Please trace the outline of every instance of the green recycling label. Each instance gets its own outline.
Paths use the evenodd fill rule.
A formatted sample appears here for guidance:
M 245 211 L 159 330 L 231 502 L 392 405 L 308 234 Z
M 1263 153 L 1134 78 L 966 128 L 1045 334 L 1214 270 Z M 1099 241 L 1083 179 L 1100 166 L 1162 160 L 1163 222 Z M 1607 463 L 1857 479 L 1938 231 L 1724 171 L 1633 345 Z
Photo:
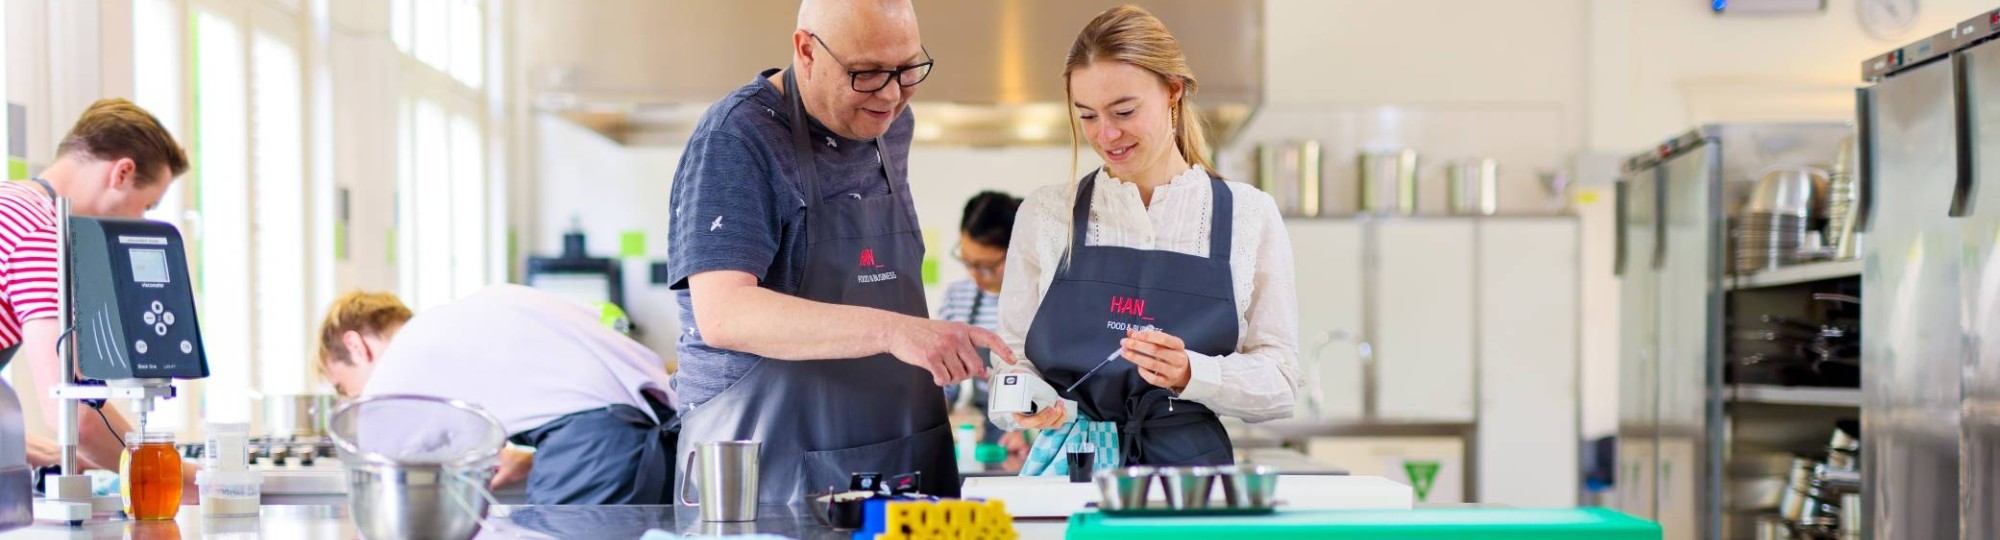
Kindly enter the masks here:
M 1428 495 L 1434 485 L 1437 474 L 1441 467 L 1440 461 L 1432 460 L 1412 460 L 1404 462 L 1403 467 L 1410 480 L 1418 502 L 1427 501 Z

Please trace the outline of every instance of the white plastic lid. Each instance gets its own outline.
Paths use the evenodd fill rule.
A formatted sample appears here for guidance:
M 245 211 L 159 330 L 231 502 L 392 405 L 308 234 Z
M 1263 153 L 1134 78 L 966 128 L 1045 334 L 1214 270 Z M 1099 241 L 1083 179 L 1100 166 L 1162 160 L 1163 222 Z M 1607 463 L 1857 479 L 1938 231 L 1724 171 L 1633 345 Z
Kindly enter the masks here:
M 262 485 L 262 476 L 260 471 L 254 470 L 230 471 L 222 471 L 206 469 L 196 471 L 196 484 L 200 486 L 225 486 Z
M 207 424 L 206 429 L 208 434 L 213 435 L 233 434 L 248 435 L 250 431 L 250 423 L 228 422 L 212 422 Z

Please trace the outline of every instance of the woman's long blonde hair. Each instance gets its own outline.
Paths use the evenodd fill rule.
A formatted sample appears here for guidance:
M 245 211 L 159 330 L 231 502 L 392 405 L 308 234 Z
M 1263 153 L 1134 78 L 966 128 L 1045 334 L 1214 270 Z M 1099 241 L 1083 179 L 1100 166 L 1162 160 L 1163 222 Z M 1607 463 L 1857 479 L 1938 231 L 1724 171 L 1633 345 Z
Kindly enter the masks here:
M 1078 161 L 1082 144 L 1073 94 L 1070 89 L 1071 77 L 1077 71 L 1101 61 L 1115 61 L 1150 71 L 1171 89 L 1177 81 L 1182 89 L 1179 98 L 1168 105 L 1174 117 L 1175 143 L 1183 158 L 1213 174 L 1214 167 L 1208 156 L 1203 122 L 1192 101 L 1199 86 L 1179 42 L 1159 19 L 1144 9 L 1131 4 L 1108 9 L 1096 17 L 1080 31 L 1067 56 L 1063 76 L 1072 142 L 1072 170 L 1067 191 L 1072 197 L 1090 195 L 1078 193 L 1081 181 Z M 1071 213 L 1063 212 L 1061 221 L 1065 226 L 1066 247 L 1075 241 Z M 1066 248 L 1061 265 L 1068 264 L 1069 254 Z
M 1076 71 L 1101 61 L 1116 61 L 1146 70 L 1159 77 L 1171 89 L 1177 81 L 1182 89 L 1179 99 L 1169 105 L 1175 119 L 1176 145 L 1183 158 L 1210 171 L 1214 168 L 1207 155 L 1204 125 L 1192 101 L 1198 87 L 1197 80 L 1190 68 L 1180 44 L 1161 21 L 1145 9 L 1132 5 L 1110 8 L 1092 20 L 1078 35 L 1067 56 L 1063 73 L 1066 101 L 1071 109 L 1069 119 L 1072 141 L 1072 181 L 1078 178 L 1077 164 L 1082 143 L 1072 94 L 1069 87 L 1072 76 Z

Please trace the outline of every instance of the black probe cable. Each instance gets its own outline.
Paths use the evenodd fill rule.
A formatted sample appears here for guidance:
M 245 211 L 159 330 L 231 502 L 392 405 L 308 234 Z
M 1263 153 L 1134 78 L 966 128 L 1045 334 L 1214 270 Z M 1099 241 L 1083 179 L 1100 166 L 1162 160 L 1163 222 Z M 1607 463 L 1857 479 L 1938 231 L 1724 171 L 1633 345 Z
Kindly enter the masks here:
M 108 417 L 103 411 L 104 401 L 99 400 L 96 404 L 92 404 L 86 401 L 85 404 L 90 405 L 97 414 L 107 431 L 111 433 L 114 439 L 118 441 L 121 448 L 127 446 L 121 435 L 117 433 L 117 431 L 109 422 Z M 56 342 L 56 348 L 59 352 L 65 341 L 78 328 L 73 323 L 69 328 L 60 333 Z

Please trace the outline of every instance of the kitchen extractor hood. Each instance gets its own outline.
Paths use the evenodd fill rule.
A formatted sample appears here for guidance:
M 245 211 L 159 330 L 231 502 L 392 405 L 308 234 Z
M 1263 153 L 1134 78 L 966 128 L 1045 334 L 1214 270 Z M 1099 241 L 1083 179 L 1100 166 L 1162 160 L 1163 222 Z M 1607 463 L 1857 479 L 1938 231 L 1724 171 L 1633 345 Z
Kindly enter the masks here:
M 627 145 L 680 145 L 710 103 L 752 79 L 759 69 L 782 66 L 789 61 L 789 38 L 796 21 L 797 0 L 518 0 L 515 55 L 534 109 L 559 115 Z M 917 144 L 974 145 L 1068 144 L 1069 125 L 1060 75 L 1064 58 L 1077 31 L 1100 11 L 1126 2 L 1085 0 L 916 0 L 924 42 L 938 64 L 915 98 Z M 1136 2 L 1159 16 L 1180 40 L 1202 85 L 1196 99 L 1210 127 L 1211 143 L 1220 146 L 1249 119 L 1261 100 L 1264 75 L 1263 0 L 1157 0 Z

